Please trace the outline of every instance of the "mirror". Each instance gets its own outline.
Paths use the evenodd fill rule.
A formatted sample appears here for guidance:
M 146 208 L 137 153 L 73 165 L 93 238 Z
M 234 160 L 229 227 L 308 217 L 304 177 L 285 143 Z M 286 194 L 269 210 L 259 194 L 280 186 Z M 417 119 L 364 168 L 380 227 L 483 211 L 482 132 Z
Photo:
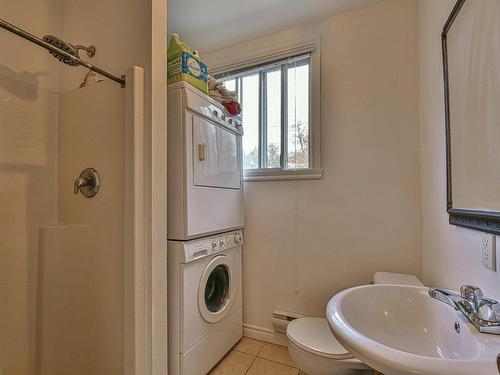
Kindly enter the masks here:
M 450 223 L 479 230 L 500 234 L 500 2 L 496 0 L 458 0 L 443 29 L 442 37 L 446 119 L 447 153 L 447 208 L 450 215 Z

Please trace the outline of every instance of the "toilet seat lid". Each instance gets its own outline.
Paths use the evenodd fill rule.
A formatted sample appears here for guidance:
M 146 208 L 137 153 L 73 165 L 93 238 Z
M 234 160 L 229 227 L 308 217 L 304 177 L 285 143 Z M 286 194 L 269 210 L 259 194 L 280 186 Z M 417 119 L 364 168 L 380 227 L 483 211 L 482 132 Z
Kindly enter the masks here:
M 287 328 L 287 336 L 291 342 L 303 350 L 315 355 L 327 358 L 336 359 L 351 359 L 355 357 L 345 349 L 337 340 L 331 331 L 326 318 L 309 317 L 305 318 L 296 319 L 290 322 Z

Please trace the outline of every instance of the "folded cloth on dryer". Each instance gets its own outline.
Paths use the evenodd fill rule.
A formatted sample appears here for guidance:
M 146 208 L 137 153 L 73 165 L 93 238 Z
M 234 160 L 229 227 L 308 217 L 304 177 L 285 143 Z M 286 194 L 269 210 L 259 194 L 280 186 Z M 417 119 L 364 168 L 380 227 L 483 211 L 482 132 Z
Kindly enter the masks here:
M 237 102 L 237 93 L 230 91 L 225 87 L 223 83 L 218 81 L 213 77 L 209 75 L 208 80 L 208 87 L 210 96 L 220 102 L 222 100 L 226 102 Z
M 217 101 L 217 102 L 222 103 L 224 101 L 221 93 L 217 90 L 209 90 L 209 96 Z
M 215 78 L 209 75 L 208 80 L 208 89 L 209 96 L 218 102 L 224 105 L 229 112 L 233 115 L 237 115 L 241 113 L 241 106 L 237 99 L 237 93 L 230 91 L 226 88 L 222 82 L 218 82 Z

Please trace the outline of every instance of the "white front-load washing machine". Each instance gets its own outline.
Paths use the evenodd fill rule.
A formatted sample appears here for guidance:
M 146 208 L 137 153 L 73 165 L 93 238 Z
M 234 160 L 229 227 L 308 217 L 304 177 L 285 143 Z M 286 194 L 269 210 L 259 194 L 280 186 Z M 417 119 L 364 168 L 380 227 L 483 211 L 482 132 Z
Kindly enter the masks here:
M 168 329 L 169 375 L 206 375 L 209 371 L 229 350 L 242 337 L 242 259 L 241 255 L 243 240 L 242 230 L 238 230 L 189 241 L 168 241 L 167 259 L 168 265 L 168 294 L 169 298 L 168 311 L 169 322 Z

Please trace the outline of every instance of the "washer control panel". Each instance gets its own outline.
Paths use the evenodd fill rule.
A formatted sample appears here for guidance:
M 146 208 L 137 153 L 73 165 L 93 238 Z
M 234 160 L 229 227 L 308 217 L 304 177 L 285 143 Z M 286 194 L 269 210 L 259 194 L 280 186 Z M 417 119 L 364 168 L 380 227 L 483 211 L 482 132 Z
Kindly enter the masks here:
M 236 247 L 243 246 L 243 235 L 242 230 L 237 230 L 229 232 L 191 241 L 184 244 L 185 260 L 187 262 L 193 261 L 218 252 Z

